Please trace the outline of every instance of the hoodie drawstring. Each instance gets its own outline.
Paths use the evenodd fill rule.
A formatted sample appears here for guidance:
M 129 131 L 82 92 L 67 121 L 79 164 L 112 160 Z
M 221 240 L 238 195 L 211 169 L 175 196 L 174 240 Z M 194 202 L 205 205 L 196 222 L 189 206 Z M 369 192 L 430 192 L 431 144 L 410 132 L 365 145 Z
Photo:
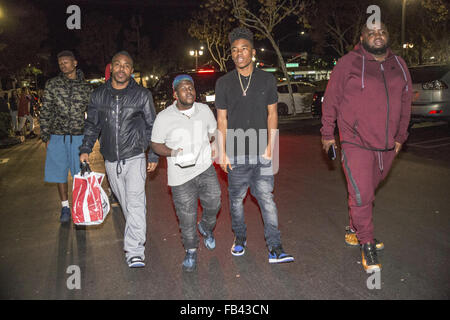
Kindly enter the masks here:
M 407 93 L 409 91 L 407 78 L 406 75 L 405 71 L 403 67 L 399 61 L 397 56 L 394 56 L 396 60 L 402 71 L 404 79 L 406 83 L 406 89 Z M 364 79 L 365 69 L 365 57 L 363 54 L 362 59 L 363 57 L 362 69 L 361 86 L 362 89 L 366 88 L 365 87 Z
M 119 160 L 118 159 L 116 167 L 116 171 L 117 177 L 122 173 L 122 167 L 120 163 L 122 161 L 123 166 L 124 165 L 126 164 L 126 160 Z
M 394 56 L 403 73 L 404 79 L 406 83 L 406 90 L 408 93 L 408 83 L 407 79 L 406 74 L 403 67 L 399 61 L 397 57 L 398 56 Z
M 365 87 L 364 85 L 364 81 L 365 65 L 365 57 L 363 54 L 362 58 L 363 56 L 362 72 L 362 89 L 366 88 Z
M 383 158 L 381 152 L 376 152 L 378 153 L 378 157 L 379 167 L 380 171 L 383 172 L 384 168 Z

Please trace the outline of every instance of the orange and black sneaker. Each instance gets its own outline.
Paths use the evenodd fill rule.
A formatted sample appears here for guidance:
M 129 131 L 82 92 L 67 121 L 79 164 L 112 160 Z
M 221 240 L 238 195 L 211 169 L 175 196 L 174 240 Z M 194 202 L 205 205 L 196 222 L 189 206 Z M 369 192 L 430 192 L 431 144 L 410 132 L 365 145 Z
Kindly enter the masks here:
M 376 272 L 381 271 L 381 265 L 378 260 L 377 253 L 377 251 L 374 243 L 369 242 L 362 245 L 361 244 L 362 263 L 364 270 L 368 273 Z
M 355 229 L 354 231 L 350 226 L 347 226 L 346 229 L 345 239 L 345 243 L 350 246 L 355 246 L 355 247 L 360 245 L 356 233 Z M 377 251 L 384 249 L 384 243 L 376 239 L 374 239 L 376 250 L 379 250 Z

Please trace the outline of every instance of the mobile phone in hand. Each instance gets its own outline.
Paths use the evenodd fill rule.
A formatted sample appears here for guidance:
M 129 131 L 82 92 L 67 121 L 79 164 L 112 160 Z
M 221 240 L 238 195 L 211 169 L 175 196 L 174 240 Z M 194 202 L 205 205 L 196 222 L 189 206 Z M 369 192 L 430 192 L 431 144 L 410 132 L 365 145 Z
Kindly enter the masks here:
M 329 147 L 328 152 L 328 156 L 330 160 L 335 160 L 336 158 L 336 152 L 335 145 L 333 144 Z

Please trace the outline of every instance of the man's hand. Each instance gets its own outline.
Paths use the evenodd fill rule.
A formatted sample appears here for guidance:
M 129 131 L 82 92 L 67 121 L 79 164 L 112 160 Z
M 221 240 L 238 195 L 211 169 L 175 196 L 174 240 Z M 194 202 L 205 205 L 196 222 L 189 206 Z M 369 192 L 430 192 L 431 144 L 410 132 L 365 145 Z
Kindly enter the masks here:
M 176 149 L 171 149 L 170 156 L 171 157 L 176 157 L 183 152 L 183 149 L 181 148 L 177 148 L 179 149 L 174 150 Z
M 334 145 L 336 148 L 336 143 L 335 139 L 329 140 L 324 140 L 322 137 L 322 140 L 323 150 L 327 153 L 331 145 Z
M 402 147 L 402 144 L 397 142 L 395 142 L 395 151 L 397 155 L 400 151 Z
M 263 158 L 268 160 L 272 160 L 271 147 L 268 145 L 265 150 L 264 154 L 262 156 Z
M 80 154 L 80 161 L 81 163 L 85 162 L 89 164 L 89 157 L 88 153 L 84 153 Z
M 220 164 L 221 169 L 226 173 L 228 173 L 228 167 L 231 171 L 232 169 L 231 164 L 229 159 L 227 155 L 225 154 L 226 155 L 222 156 L 222 160 Z
M 156 168 L 158 164 L 158 162 L 148 162 L 147 167 L 147 171 L 148 173 L 153 172 Z

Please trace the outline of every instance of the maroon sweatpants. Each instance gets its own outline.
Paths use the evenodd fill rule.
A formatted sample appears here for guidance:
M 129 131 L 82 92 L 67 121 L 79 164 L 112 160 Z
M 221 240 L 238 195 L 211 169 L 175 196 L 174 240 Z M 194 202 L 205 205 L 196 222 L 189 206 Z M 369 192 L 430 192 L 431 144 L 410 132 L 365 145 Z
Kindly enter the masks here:
M 391 167 L 396 154 L 394 150 L 383 152 L 371 151 L 347 144 L 342 144 L 342 164 L 346 178 L 349 197 L 348 200 L 349 209 L 350 227 L 355 230 L 360 243 L 373 242 L 374 237 L 372 216 L 373 202 L 375 198 L 375 191 L 380 182 L 386 177 Z

